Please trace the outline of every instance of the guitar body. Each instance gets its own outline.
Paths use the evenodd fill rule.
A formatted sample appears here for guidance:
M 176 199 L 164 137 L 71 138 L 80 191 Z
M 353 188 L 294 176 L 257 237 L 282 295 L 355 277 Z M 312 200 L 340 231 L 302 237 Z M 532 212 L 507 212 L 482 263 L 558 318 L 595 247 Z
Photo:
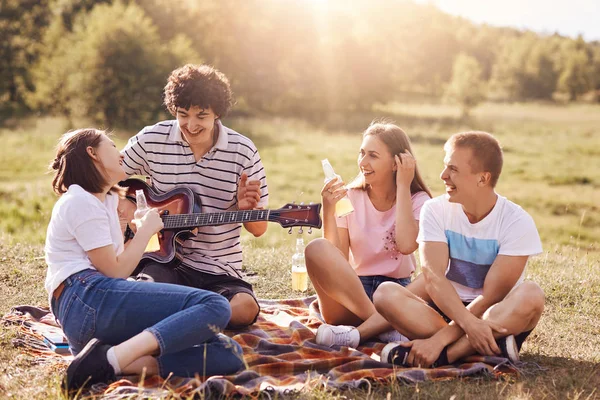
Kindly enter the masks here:
M 136 196 L 136 190 L 143 190 L 149 207 L 157 209 L 162 214 L 173 215 L 199 213 L 201 209 L 199 202 L 191 189 L 184 187 L 180 187 L 166 193 L 160 194 L 140 179 L 131 178 L 124 181 L 120 182 L 120 186 L 126 189 L 126 197 L 135 200 Z M 142 264 L 150 260 L 165 264 L 170 263 L 177 256 L 176 251 L 176 244 L 177 240 L 183 240 L 192 235 L 192 230 L 184 228 L 180 230 L 169 229 L 161 231 L 158 239 L 160 246 L 160 250 L 152 252 L 145 252 L 139 264 Z M 129 221 L 133 220 L 133 215 L 131 215 Z
M 321 204 L 287 204 L 280 209 L 272 210 L 257 209 L 253 210 L 242 210 L 202 213 L 200 200 L 191 189 L 184 187 L 179 187 L 165 193 L 159 193 L 140 179 L 132 178 L 118 183 L 126 191 L 125 200 L 120 200 L 119 209 L 119 216 L 123 228 L 134 218 L 136 190 L 143 190 L 149 207 L 157 209 L 161 215 L 164 225 L 158 239 L 160 248 L 156 251 L 146 251 L 142 257 L 138 269 L 150 260 L 165 264 L 172 262 L 178 255 L 176 251 L 176 244 L 195 234 L 193 229 L 203 226 L 212 226 L 260 221 L 276 222 L 285 228 L 297 227 L 321 228 L 322 222 L 320 215 Z

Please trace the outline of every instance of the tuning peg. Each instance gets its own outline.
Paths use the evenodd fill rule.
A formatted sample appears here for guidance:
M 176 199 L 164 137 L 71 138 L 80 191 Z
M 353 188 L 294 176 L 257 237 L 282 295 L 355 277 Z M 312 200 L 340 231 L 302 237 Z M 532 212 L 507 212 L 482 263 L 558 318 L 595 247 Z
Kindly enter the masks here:
M 309 227 L 308 232 L 308 234 L 312 234 L 312 227 Z
M 292 233 L 292 229 L 294 228 L 290 227 L 288 233 L 289 234 L 291 235 Z
M 298 231 L 298 234 L 302 234 L 303 232 L 302 226 L 301 226 Z

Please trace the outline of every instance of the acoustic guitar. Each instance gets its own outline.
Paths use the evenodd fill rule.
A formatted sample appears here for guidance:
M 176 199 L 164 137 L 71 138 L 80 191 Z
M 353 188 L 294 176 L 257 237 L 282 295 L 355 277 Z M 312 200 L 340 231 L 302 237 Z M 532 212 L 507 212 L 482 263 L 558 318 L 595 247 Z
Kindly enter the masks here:
M 193 234 L 193 230 L 198 227 L 259 221 L 277 222 L 284 228 L 300 227 L 321 228 L 322 222 L 320 215 L 321 203 L 304 205 L 289 203 L 278 209 L 246 210 L 202 213 L 201 202 L 191 189 L 182 186 L 161 194 L 140 179 L 130 178 L 118 184 L 127 191 L 124 197 L 135 204 L 136 190 L 143 190 L 149 207 L 156 208 L 160 213 L 165 226 L 158 237 L 160 250 L 145 252 L 140 263 L 151 260 L 161 263 L 170 263 L 176 256 L 176 242 L 180 243 Z M 131 221 L 136 207 L 128 207 L 127 215 L 120 216 L 121 220 Z

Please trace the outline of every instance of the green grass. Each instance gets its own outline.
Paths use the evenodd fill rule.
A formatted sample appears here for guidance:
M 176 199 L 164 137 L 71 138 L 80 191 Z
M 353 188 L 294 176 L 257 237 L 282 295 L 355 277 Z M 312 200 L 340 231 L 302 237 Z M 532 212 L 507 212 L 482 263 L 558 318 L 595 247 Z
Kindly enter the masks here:
M 323 180 L 320 159 L 328 158 L 338 173 L 348 182 L 357 173 L 356 158 L 362 131 L 374 117 L 388 116 L 395 120 L 412 138 L 419 167 L 434 194 L 442 194 L 443 186 L 439 178 L 443 156 L 442 145 L 450 134 L 467 129 L 487 130 L 495 134 L 505 146 L 505 167 L 498 186 L 498 192 L 521 205 L 534 217 L 543 240 L 545 253 L 529 262 L 528 277 L 540 283 L 547 296 L 546 310 L 539 325 L 525 345 L 522 354 L 525 361 L 539 364 L 541 369 L 530 367 L 525 375 L 507 380 L 474 379 L 424 383 L 416 386 L 394 385 L 336 394 L 315 390 L 299 398 L 387 398 L 432 398 L 591 399 L 600 397 L 600 259 L 597 239 L 600 235 L 600 106 L 583 105 L 563 107 L 539 104 L 485 104 L 474 110 L 472 119 L 463 121 L 457 108 L 444 105 L 393 104 L 379 109 L 368 115 L 330 116 L 312 123 L 276 118 L 241 118 L 225 121 L 229 126 L 251 137 L 257 144 L 267 172 L 270 192 L 270 208 L 277 208 L 289 202 L 318 202 Z M 51 176 L 46 173 L 46 166 L 53 157 L 56 140 L 67 127 L 63 120 L 49 118 L 36 118 L 4 126 L 0 131 L 3 144 L 0 148 L 0 270 L 0 313 L 7 313 L 11 306 L 19 304 L 45 304 L 43 246 L 45 230 L 55 198 L 50 187 Z M 292 236 L 275 224 L 271 224 L 262 238 L 243 237 L 245 269 L 256 274 L 250 278 L 260 297 L 272 298 L 299 296 L 291 291 L 291 260 L 297 228 Z M 0 328 L 0 397 L 33 398 L 58 398 L 57 384 L 61 370 L 36 363 L 32 358 L 22 354 L 10 344 L 16 333 L 13 327 Z M 121 147 L 133 132 L 116 132 L 116 143 Z M 305 231 L 305 240 L 321 236 L 317 229 L 309 236 Z

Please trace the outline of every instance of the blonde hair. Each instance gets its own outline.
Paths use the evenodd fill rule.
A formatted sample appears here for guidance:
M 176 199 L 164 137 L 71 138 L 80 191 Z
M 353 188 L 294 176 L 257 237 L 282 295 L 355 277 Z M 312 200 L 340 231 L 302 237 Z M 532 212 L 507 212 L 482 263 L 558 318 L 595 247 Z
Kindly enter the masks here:
M 413 153 L 410 140 L 407 134 L 399 127 L 391 122 L 383 121 L 373 121 L 363 133 L 363 137 L 372 136 L 377 138 L 384 143 L 392 155 L 408 152 Z M 415 174 L 410 186 L 411 194 L 414 194 L 420 191 L 424 191 L 431 197 L 431 193 L 421 176 L 417 165 L 415 168 Z M 366 183 L 363 175 L 359 174 L 347 187 L 366 190 L 368 185 Z
M 447 151 L 458 147 L 471 149 L 474 162 L 470 162 L 472 173 L 487 172 L 491 173 L 490 184 L 493 189 L 496 186 L 503 167 L 503 152 L 497 139 L 489 133 L 480 131 L 470 131 L 452 135 L 444 145 L 444 150 Z

